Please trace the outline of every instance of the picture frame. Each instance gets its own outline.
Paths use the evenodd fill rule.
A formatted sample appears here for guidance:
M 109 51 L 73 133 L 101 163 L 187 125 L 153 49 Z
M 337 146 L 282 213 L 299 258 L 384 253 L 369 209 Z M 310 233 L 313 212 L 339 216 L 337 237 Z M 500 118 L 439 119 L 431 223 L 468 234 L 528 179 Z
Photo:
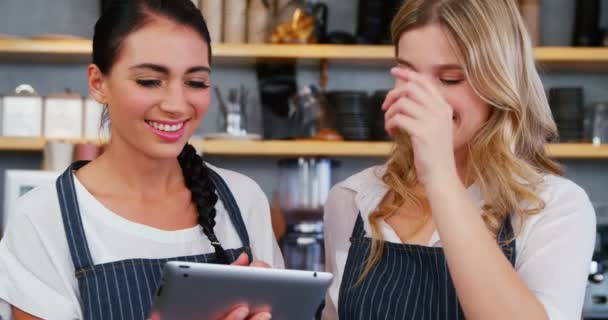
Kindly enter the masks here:
M 8 221 L 10 221 L 10 216 L 15 213 L 16 207 L 17 199 L 37 187 L 44 185 L 53 184 L 62 172 L 37 170 L 20 170 L 10 169 L 5 171 L 4 194 L 4 200 L 3 211 L 0 217 L 0 238 L 6 233 Z

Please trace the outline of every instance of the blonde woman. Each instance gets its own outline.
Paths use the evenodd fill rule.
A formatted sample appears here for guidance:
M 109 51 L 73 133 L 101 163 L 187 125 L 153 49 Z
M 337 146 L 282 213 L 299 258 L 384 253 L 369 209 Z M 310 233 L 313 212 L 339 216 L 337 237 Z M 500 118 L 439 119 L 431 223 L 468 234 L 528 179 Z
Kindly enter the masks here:
M 393 41 L 396 48 L 397 66 L 390 71 L 397 81 L 384 102 L 386 129 L 395 137 L 395 150 L 386 165 L 367 169 L 338 184 L 331 191 L 325 211 L 326 263 L 335 280 L 328 293 L 324 315 L 325 319 L 434 319 L 580 319 L 587 275 L 594 245 L 595 215 L 586 193 L 574 183 L 560 176 L 560 167 L 545 154 L 545 142 L 556 130 L 534 63 L 531 45 L 515 2 L 507 0 L 407 0 L 392 22 Z

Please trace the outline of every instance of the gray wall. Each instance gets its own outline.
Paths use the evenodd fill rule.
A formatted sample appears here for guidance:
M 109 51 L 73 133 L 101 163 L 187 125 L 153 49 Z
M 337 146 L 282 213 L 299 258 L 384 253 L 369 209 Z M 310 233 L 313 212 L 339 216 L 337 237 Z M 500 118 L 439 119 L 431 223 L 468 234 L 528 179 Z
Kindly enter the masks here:
M 0 33 L 28 36 L 45 33 L 66 33 L 91 38 L 94 23 L 99 13 L 99 4 L 97 0 L 0 0 Z M 85 65 L 61 65 L 3 64 L 0 60 L 0 92 L 7 92 L 20 83 L 30 83 L 43 95 L 69 88 L 83 95 L 87 94 Z M 371 91 L 390 87 L 392 83 L 385 66 L 373 67 L 341 64 L 331 65 L 330 70 L 328 89 L 350 89 Z M 587 190 L 593 201 L 608 201 L 608 160 L 594 161 L 567 161 L 568 175 Z M 215 156 L 208 159 L 213 163 L 245 173 L 255 179 L 269 195 L 275 190 L 277 175 L 276 159 L 260 158 L 228 158 Z M 608 100 L 608 73 L 591 74 L 559 72 L 544 74 L 543 79 L 547 86 L 558 86 L 579 85 L 585 88 L 587 103 Z M 566 45 L 570 36 L 565 32 L 552 32 L 566 25 L 570 19 L 572 0 L 543 1 L 543 42 L 555 45 Z M 257 86 L 254 69 L 250 66 L 240 67 L 216 65 L 214 69 L 213 82 L 221 87 L 237 86 L 242 83 L 256 92 Z M 353 32 L 356 27 L 356 0 L 345 1 L 329 0 L 330 16 L 329 30 L 342 30 Z M 41 157 L 40 153 L 26 153 L 0 152 L 0 173 L 7 168 L 39 168 Z M 340 180 L 361 169 L 382 160 L 377 158 L 366 158 L 362 159 L 342 158 L 340 167 L 335 170 L 336 179 Z M 298 80 L 300 86 L 318 82 L 318 67 L 308 64 L 299 67 Z M 217 107 L 213 101 L 211 110 L 200 129 L 200 133 L 216 131 Z M 259 99 L 254 96 L 251 108 L 258 115 L 252 129 L 260 133 Z M 0 176 L 0 200 L 3 193 L 3 175 Z M 608 4 L 603 11 L 608 13 Z

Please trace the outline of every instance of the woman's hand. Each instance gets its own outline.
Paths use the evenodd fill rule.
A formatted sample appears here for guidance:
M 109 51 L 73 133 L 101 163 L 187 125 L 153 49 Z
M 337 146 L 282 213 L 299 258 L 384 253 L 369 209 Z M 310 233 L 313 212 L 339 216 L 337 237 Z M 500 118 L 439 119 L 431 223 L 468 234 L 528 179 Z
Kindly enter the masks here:
M 267 268 L 271 268 L 271 266 L 267 263 L 263 261 L 258 260 L 254 261 L 250 264 L 248 262 L 248 258 L 247 254 L 243 253 L 241 253 L 238 257 L 231 265 L 244 266 L 258 267 Z
M 228 313 L 213 320 L 265 320 L 270 320 L 272 317 L 269 312 L 258 312 L 252 313 L 247 305 L 237 305 L 232 308 Z M 153 312 L 147 320 L 162 320 L 160 314 Z M 30 318 L 24 318 L 25 320 Z
M 268 320 L 272 318 L 271 313 L 267 311 L 251 310 L 248 305 L 236 305 L 225 314 L 215 319 L 218 320 Z M 248 257 L 246 253 L 241 253 L 235 261 L 230 265 L 242 266 L 246 266 L 268 268 L 272 267 L 268 263 L 261 261 L 253 261 L 250 265 L 248 262 Z M 152 314 L 148 320 L 161 320 L 160 316 L 157 314 Z
M 426 188 L 431 181 L 442 181 L 446 175 L 457 175 L 454 157 L 453 134 L 453 109 L 445 100 L 440 92 L 430 80 L 416 72 L 396 67 L 391 69 L 391 73 L 396 79 L 395 88 L 388 93 L 382 107 L 385 112 L 385 128 L 390 135 L 394 135 L 399 131 L 407 132 L 411 138 L 417 176 L 420 181 Z
M 252 312 L 247 305 L 241 305 L 236 307 L 225 316 L 219 318 L 222 320 L 242 320 L 246 319 L 251 320 L 268 320 L 272 318 L 271 314 L 265 311 L 263 312 Z M 271 266 L 267 263 L 263 261 L 253 261 L 250 265 L 248 262 L 248 258 L 247 254 L 241 253 L 237 259 L 232 263 L 232 265 L 270 268 Z
M 216 320 L 246 320 L 244 319 L 251 320 L 270 320 L 272 317 L 269 312 L 258 312 L 252 313 L 248 306 L 244 305 L 237 306 L 225 316 L 221 317 Z

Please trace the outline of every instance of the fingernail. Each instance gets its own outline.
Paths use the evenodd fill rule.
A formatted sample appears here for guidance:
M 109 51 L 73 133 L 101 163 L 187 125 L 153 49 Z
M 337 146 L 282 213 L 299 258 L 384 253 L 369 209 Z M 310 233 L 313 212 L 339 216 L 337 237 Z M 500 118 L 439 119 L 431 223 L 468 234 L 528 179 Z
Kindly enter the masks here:
M 261 319 L 265 320 L 269 320 L 272 319 L 272 315 L 269 313 L 265 313 L 261 315 Z
M 245 319 L 249 314 L 249 310 L 246 308 L 240 308 L 237 312 L 237 317 L 240 319 Z

